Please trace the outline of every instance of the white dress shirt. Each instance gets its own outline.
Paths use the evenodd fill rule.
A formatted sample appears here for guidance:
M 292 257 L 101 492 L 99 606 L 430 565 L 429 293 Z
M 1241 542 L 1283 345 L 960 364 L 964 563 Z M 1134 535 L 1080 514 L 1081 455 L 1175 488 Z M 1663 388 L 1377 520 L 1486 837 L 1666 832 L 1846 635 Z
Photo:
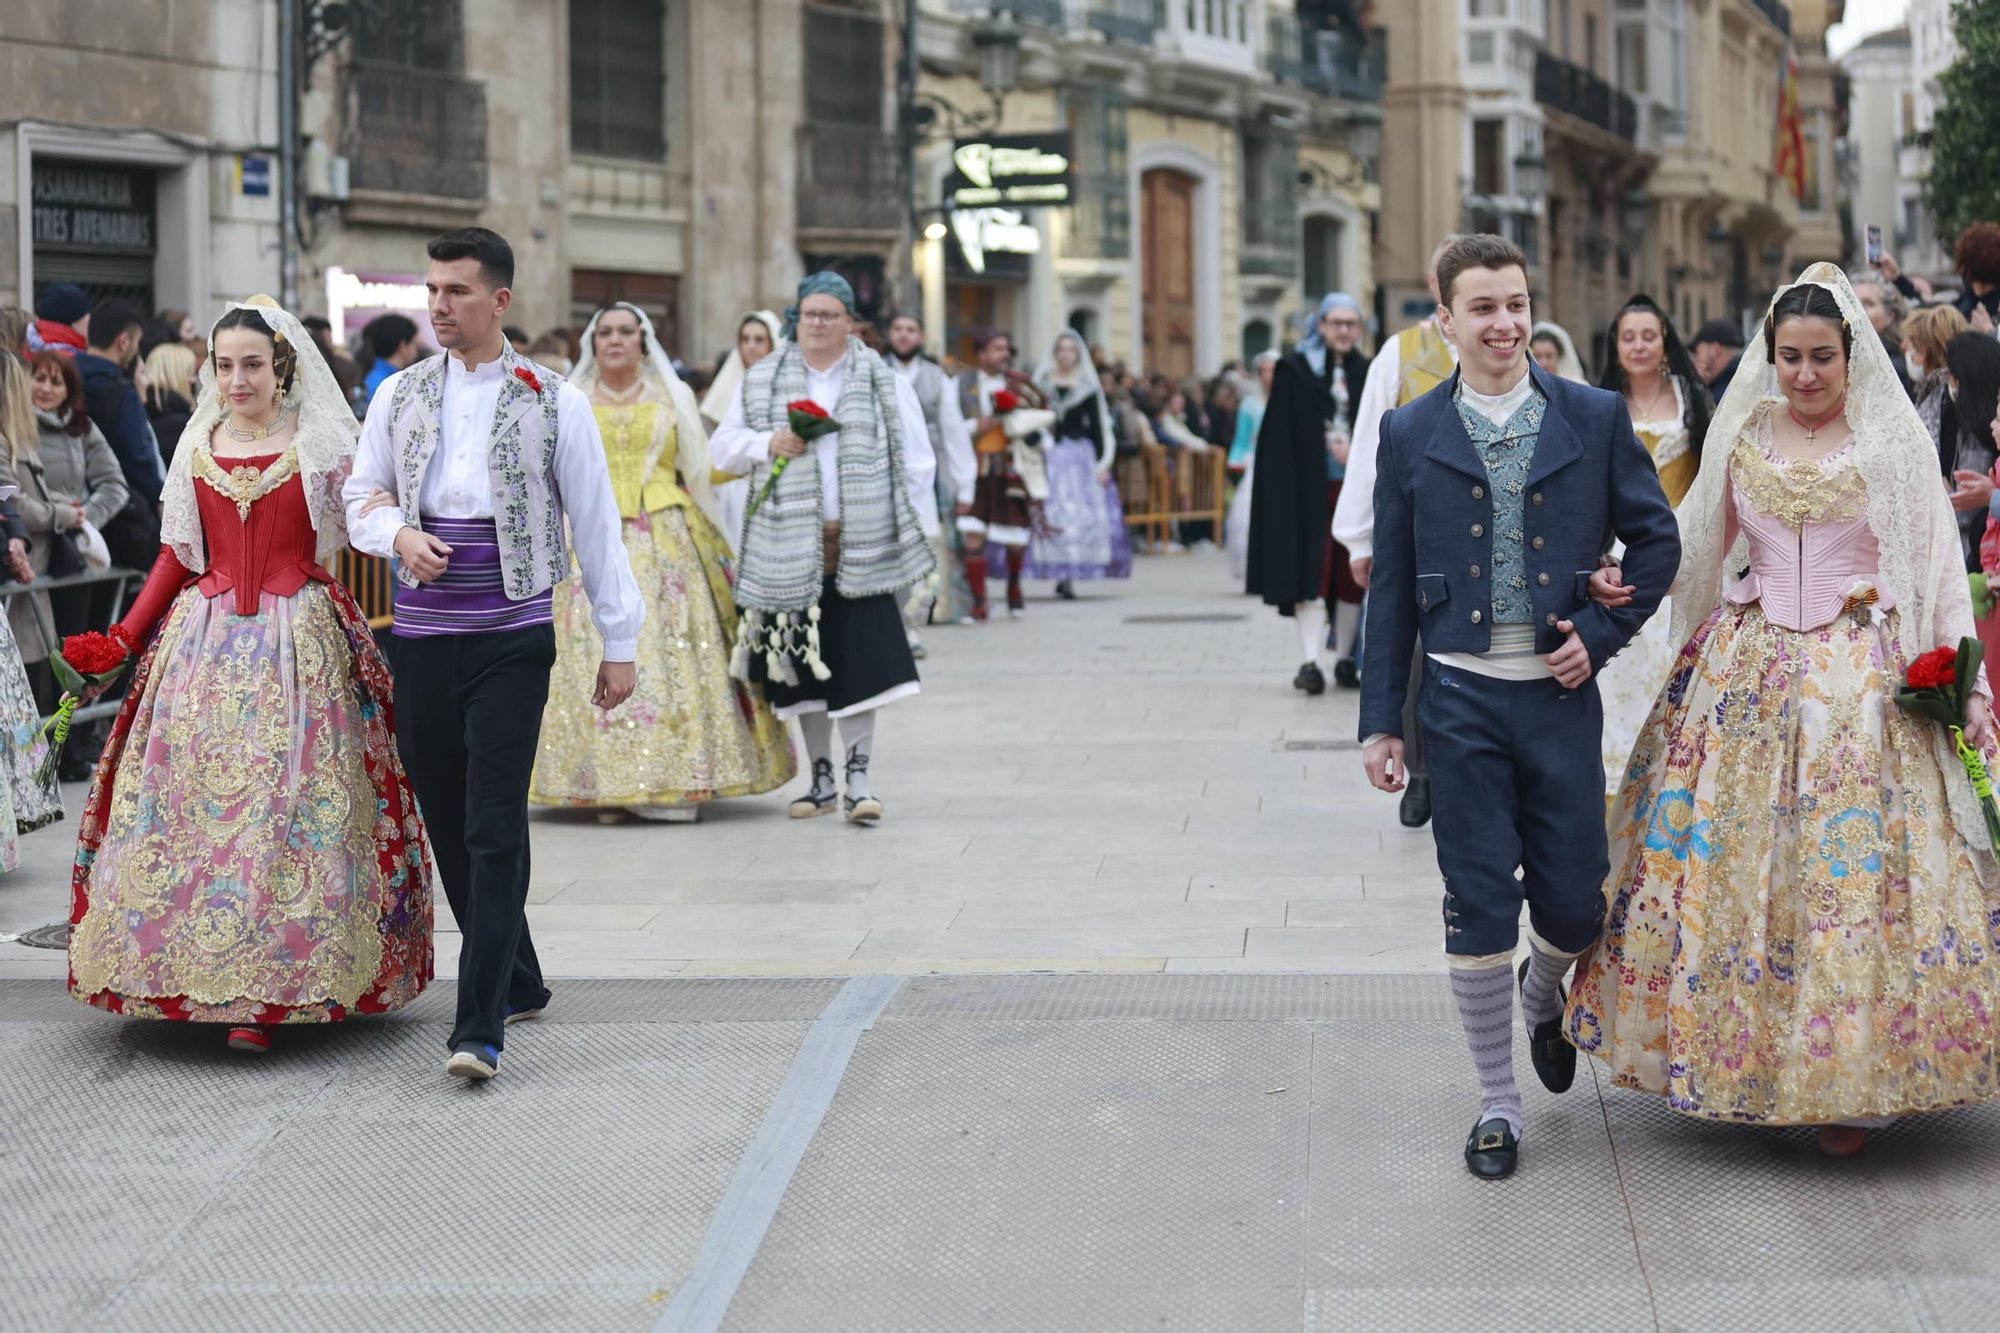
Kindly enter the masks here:
M 1354 561 L 1372 558 L 1373 496 L 1382 417 L 1397 405 L 1401 389 L 1400 338 L 1391 336 L 1372 361 L 1355 414 L 1353 435 L 1341 494 L 1332 519 L 1332 534 Z M 1457 360 L 1457 348 L 1447 340 L 1453 359 Z
M 930 513 L 935 515 L 936 456 L 928 446 L 929 435 L 919 399 L 910 383 L 900 375 L 892 376 L 904 445 L 902 453 L 905 477 L 913 507 L 920 516 L 926 513 L 920 497 L 930 495 Z M 770 461 L 771 431 L 755 431 L 748 425 L 743 406 L 744 388 L 739 388 L 723 420 L 709 439 L 713 465 L 725 471 L 748 473 L 753 465 Z M 831 522 L 841 517 L 837 463 L 839 431 L 830 431 L 808 445 L 821 473 L 823 517 Z M 806 365 L 808 398 L 836 418 L 849 362 L 845 355 L 824 371 Z M 925 535 L 937 535 L 934 518 Z
M 610 481 L 604 449 L 588 398 L 566 381 L 557 389 L 558 425 L 553 461 L 558 503 L 567 516 L 571 538 L 607 662 L 634 662 L 645 607 L 624 548 L 620 513 Z M 495 514 L 487 459 L 503 376 L 499 358 L 469 370 L 456 354 L 446 356 L 437 445 L 423 479 L 418 508 L 421 514 L 450 519 L 492 519 Z M 391 437 L 389 404 L 393 402 L 393 385 L 407 370 L 387 379 L 375 398 L 385 406 L 368 414 L 350 477 L 344 487 L 351 545 L 363 553 L 392 559 L 396 537 L 406 524 L 398 507 L 384 507 L 362 518 L 358 510 L 378 487 L 400 497 L 399 448 Z
M 944 480 L 960 504 L 970 504 L 974 496 L 977 476 L 977 464 L 970 427 L 964 418 L 955 381 L 940 371 L 942 386 L 939 396 L 938 421 L 942 454 L 935 460 Z M 919 356 L 906 363 L 894 355 L 883 358 L 900 378 L 914 385 L 916 374 L 925 361 Z

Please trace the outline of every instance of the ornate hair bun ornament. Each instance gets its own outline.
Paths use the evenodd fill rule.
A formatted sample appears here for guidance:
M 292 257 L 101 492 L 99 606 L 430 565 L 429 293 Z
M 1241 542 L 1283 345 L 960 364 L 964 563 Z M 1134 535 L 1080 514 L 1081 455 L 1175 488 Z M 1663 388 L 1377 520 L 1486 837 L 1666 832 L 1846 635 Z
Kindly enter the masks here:
M 247 307 L 253 307 L 276 310 L 282 308 L 276 300 L 267 294 L 259 293 L 248 298 L 243 304 Z M 280 330 L 273 329 L 271 333 L 275 343 L 284 343 L 286 339 L 285 334 Z

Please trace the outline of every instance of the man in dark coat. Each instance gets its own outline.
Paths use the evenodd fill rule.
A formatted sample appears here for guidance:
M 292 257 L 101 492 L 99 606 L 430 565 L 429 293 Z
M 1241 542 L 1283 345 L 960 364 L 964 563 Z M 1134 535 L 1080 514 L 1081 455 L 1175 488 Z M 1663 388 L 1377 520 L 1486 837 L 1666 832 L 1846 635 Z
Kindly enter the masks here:
M 1329 612 L 1333 615 L 1338 652 L 1333 674 L 1343 688 L 1358 688 L 1360 677 L 1352 657 L 1364 593 L 1351 571 L 1348 553 L 1330 537 L 1331 515 L 1340 492 L 1351 440 L 1354 405 L 1360 398 L 1369 363 L 1357 346 L 1364 324 L 1360 305 L 1343 292 L 1324 297 L 1311 332 L 1278 366 L 1258 437 L 1254 461 L 1246 588 L 1298 624 L 1303 663 L 1292 684 L 1312 696 L 1324 692 Z

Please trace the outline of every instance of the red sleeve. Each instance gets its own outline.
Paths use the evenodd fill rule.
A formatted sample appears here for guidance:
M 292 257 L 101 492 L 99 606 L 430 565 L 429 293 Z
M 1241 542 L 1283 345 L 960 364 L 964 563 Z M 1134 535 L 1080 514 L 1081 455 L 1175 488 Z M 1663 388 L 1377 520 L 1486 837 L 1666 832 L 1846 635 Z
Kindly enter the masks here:
M 120 637 L 137 646 L 143 646 L 153 630 L 171 606 L 174 599 L 195 576 L 182 565 L 170 547 L 163 546 L 133 606 L 118 626 L 125 632 Z

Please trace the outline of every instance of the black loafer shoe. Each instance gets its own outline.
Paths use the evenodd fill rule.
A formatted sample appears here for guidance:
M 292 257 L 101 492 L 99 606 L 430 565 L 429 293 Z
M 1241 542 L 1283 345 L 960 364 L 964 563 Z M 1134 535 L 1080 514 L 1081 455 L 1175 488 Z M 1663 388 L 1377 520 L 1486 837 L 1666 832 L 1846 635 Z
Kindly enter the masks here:
M 1402 826 L 1413 829 L 1423 827 L 1432 819 L 1432 807 L 1430 781 L 1428 777 L 1411 777 L 1399 807 L 1399 818 Z
M 1560 1013 L 1556 1018 L 1535 1024 L 1531 1031 L 1530 1053 L 1534 1069 L 1543 1086 L 1553 1093 L 1566 1092 L 1572 1085 L 1576 1070 L 1577 1050 L 1563 1037 L 1563 1020 Z M 1518 973 L 1523 989 L 1530 961 L 1524 959 Z M 1566 989 L 1558 988 L 1566 1010 Z
M 1334 668 L 1335 683 L 1339 688 L 1352 690 L 1360 688 L 1360 677 L 1357 663 L 1352 659 L 1344 658 L 1337 661 Z
M 1310 696 L 1316 696 L 1324 693 L 1326 686 L 1324 674 L 1316 663 L 1308 662 L 1301 667 L 1293 682 L 1294 687 L 1303 691 Z
M 1514 1173 L 1518 1163 L 1518 1141 L 1506 1120 L 1496 1118 L 1476 1124 L 1467 1140 L 1464 1155 L 1468 1171 L 1482 1179 L 1504 1179 Z

